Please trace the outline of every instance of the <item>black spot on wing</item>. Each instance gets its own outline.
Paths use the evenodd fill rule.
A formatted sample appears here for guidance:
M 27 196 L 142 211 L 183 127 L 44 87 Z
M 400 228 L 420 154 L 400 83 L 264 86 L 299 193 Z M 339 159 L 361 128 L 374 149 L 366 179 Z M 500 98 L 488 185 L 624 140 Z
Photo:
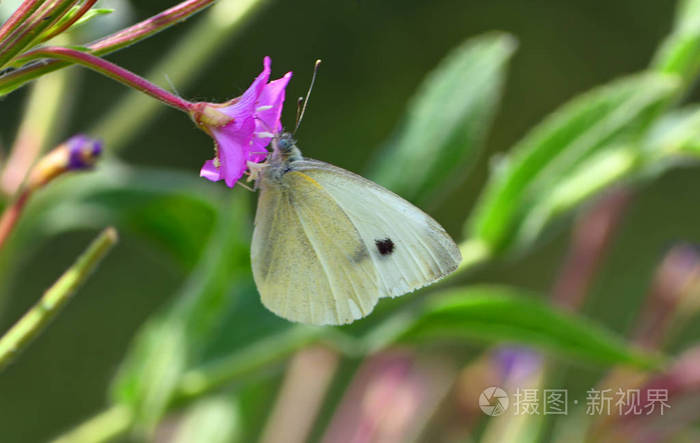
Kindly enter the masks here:
M 379 253 L 383 256 L 386 256 L 392 254 L 395 248 L 395 244 L 393 242 L 390 238 L 386 238 L 382 240 L 379 239 L 375 240 L 375 244 Z

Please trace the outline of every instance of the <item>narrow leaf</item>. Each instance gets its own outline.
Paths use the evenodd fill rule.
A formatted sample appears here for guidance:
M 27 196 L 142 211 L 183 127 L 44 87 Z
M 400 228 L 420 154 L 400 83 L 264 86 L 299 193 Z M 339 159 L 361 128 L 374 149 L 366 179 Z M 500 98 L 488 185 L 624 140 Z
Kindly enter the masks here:
M 695 106 L 676 110 L 665 115 L 652 127 L 644 144 L 644 154 L 650 158 L 649 161 L 653 161 L 653 157 L 671 155 L 700 157 L 700 107 Z
M 445 58 L 435 70 L 428 75 L 410 105 L 402 127 L 386 148 L 370 175 L 379 183 L 414 201 L 425 199 L 430 194 L 445 185 L 447 180 L 457 175 L 463 177 L 465 172 L 474 162 L 487 134 L 500 99 L 506 72 L 506 65 L 516 46 L 514 38 L 504 33 L 491 33 L 468 40 Z
M 526 213 L 546 191 L 557 186 L 560 181 L 567 178 L 578 166 L 597 151 L 615 146 L 620 141 L 633 142 L 641 136 L 677 88 L 678 84 L 674 77 L 657 74 L 645 74 L 622 79 L 584 94 L 565 105 L 546 119 L 513 148 L 511 152 L 493 172 L 476 209 L 467 226 L 468 233 L 486 243 L 494 250 L 506 249 L 515 229 Z
M 553 187 L 543 192 L 538 200 L 527 213 L 513 239 L 514 248 L 525 248 L 537 239 L 544 231 L 550 222 L 574 209 L 614 184 L 635 176 L 641 161 L 639 149 L 635 149 L 628 144 L 615 147 L 608 148 L 586 160 Z
M 446 338 L 450 339 L 461 338 L 492 343 L 514 343 L 527 345 L 559 354 L 573 357 L 586 361 L 609 365 L 624 364 L 646 369 L 656 368 L 660 361 L 657 356 L 646 354 L 626 344 L 622 339 L 584 318 L 558 310 L 539 301 L 524 291 L 512 288 L 488 286 L 476 286 L 449 290 L 429 301 L 424 309 L 399 338 L 406 340 Z
M 676 74 L 681 77 L 685 87 L 689 87 L 696 78 L 700 68 L 700 0 L 680 0 L 678 9 L 673 29 L 671 33 L 662 43 L 652 61 L 652 68 L 663 73 Z

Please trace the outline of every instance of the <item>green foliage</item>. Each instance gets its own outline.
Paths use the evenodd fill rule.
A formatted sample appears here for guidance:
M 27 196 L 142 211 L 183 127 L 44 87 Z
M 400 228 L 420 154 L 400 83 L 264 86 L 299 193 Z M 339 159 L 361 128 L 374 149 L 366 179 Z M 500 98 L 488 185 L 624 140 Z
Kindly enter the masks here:
M 558 355 L 566 355 L 587 361 L 605 364 L 617 364 L 630 365 L 645 369 L 658 368 L 660 361 L 658 357 L 644 353 L 627 345 L 619 338 L 584 318 L 554 308 L 533 297 L 530 293 L 514 288 L 487 286 L 470 287 L 450 289 L 434 295 L 424 308 L 397 338 L 404 341 L 451 338 L 486 341 L 492 343 L 516 343 L 544 349 Z
M 494 170 L 478 205 L 467 224 L 467 234 L 479 239 L 495 250 L 505 250 L 514 243 L 514 233 L 531 208 L 538 205 L 543 196 L 569 178 L 573 172 L 595 153 L 615 147 L 622 143 L 636 143 L 677 90 L 679 85 L 675 77 L 649 73 L 622 79 L 584 94 L 556 111 L 518 143 L 506 157 L 501 160 Z
M 502 92 L 508 62 L 516 47 L 515 39 L 511 35 L 500 33 L 491 33 L 468 40 L 448 55 L 433 72 L 426 77 L 408 108 L 404 123 L 400 130 L 386 148 L 370 174 L 376 181 L 412 201 L 422 201 L 454 179 L 463 179 L 466 171 L 474 164 L 493 120 Z
M 681 157 L 696 159 L 700 156 L 700 108 L 693 106 L 672 111 L 663 116 L 651 130 L 649 136 L 645 141 L 644 152 L 647 162 L 651 164 L 660 159 L 665 159 Z
M 200 361 L 203 348 L 221 322 L 222 316 L 229 304 L 233 302 L 237 284 L 248 274 L 246 256 L 248 252 L 248 214 L 246 202 L 238 193 L 221 212 L 214 232 L 211 236 L 202 259 L 171 305 L 148 322 L 137 335 L 131 350 L 114 383 L 113 398 L 116 402 L 127 404 L 134 410 L 136 423 L 144 432 L 151 432 L 165 412 L 174 395 L 181 376 L 188 367 Z
M 212 231 L 219 209 L 223 195 L 211 189 L 191 175 L 172 171 L 133 168 L 115 163 L 100 165 L 99 170 L 91 174 L 84 174 L 65 179 L 38 195 L 27 217 L 31 221 L 23 226 L 21 235 L 28 237 L 54 235 L 71 230 L 100 227 L 112 223 L 123 231 L 139 234 L 171 254 L 179 262 L 189 268 L 198 261 L 202 248 Z
M 695 80 L 700 69 L 700 0 L 681 0 L 677 13 L 672 33 L 662 43 L 652 63 L 652 68 L 661 72 L 678 75 L 686 87 L 690 86 Z
M 71 8 L 63 17 L 50 28 L 45 31 L 39 39 L 40 42 L 52 35 L 63 27 L 69 22 L 75 18 L 75 17 L 81 9 L 81 5 L 76 5 Z M 113 9 L 99 8 L 92 8 L 75 21 L 67 30 L 72 30 L 79 27 L 93 19 L 99 16 L 106 15 L 115 11 Z

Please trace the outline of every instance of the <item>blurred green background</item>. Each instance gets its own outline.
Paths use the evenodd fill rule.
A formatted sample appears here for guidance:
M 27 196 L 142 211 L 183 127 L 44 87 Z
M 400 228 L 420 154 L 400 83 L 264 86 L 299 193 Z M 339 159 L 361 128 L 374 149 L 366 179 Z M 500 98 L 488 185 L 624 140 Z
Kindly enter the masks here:
M 517 37 L 519 46 L 511 62 L 504 95 L 485 153 L 460 186 L 424 207 L 457 239 L 461 241 L 461 226 L 487 176 L 490 157 L 509 148 L 524 132 L 563 102 L 581 92 L 619 76 L 643 69 L 670 27 L 676 2 L 627 0 L 437 1 L 271 1 L 204 66 L 190 86 L 177 91 L 185 97 L 219 102 L 241 93 L 260 70 L 264 54 L 272 57 L 273 79 L 293 70 L 283 122 L 292 127 L 294 116 L 293 98 L 306 92 L 315 58 L 324 60 L 298 140 L 304 154 L 361 173 L 398 125 L 408 101 L 423 77 L 451 50 L 467 38 L 491 30 L 503 30 Z M 185 267 L 141 236 L 124 232 L 118 245 L 69 306 L 0 378 L 0 440 L 4 442 L 42 442 L 104 407 L 109 384 L 138 326 L 174 294 L 186 275 Z M 627 332 L 652 278 L 652 273 L 667 248 L 679 241 L 700 241 L 700 208 L 697 191 L 700 187 L 700 167 L 676 169 L 638 190 L 596 280 L 585 312 L 614 331 Z M 212 141 L 178 112 L 166 109 L 128 144 L 120 156 L 126 163 L 180 169 L 196 176 L 202 163 L 212 156 Z M 11 283 L 10 296 L 1 314 L 0 328 L 5 329 L 34 302 L 85 246 L 95 232 L 71 232 L 48 240 L 19 263 L 21 272 Z M 554 231 L 547 241 L 527 255 L 492 264 L 467 277 L 469 282 L 505 282 L 540 291 L 549 291 L 565 253 L 569 230 Z M 72 111 L 53 140 L 58 142 L 73 133 L 87 130 L 127 91 L 121 85 L 79 68 L 71 68 L 75 98 L 65 106 Z M 157 58 L 202 17 L 197 17 L 108 58 L 138 73 L 148 72 Z M 11 143 L 27 92 L 25 87 L 0 102 L 0 139 L 5 147 Z M 573 366 L 568 387 L 579 393 L 593 385 L 601 369 Z M 176 3 L 160 0 L 131 3 L 133 23 Z M 245 328 L 277 328 L 281 321 L 269 314 L 269 324 L 239 325 L 237 338 L 221 338 L 220 348 L 246 342 Z M 697 321 L 682 333 L 672 348 L 700 339 L 700 325 Z M 263 311 L 253 287 L 247 289 L 242 310 Z M 248 193 L 243 189 L 227 190 L 222 183 L 205 183 L 223 192 Z M 158 83 L 167 86 L 166 71 Z

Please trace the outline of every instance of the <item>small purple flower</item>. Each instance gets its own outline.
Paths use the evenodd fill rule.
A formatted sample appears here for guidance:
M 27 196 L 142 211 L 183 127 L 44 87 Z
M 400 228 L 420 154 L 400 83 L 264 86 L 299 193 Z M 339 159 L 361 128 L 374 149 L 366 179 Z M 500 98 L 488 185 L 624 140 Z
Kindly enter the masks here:
M 199 175 L 211 181 L 225 180 L 228 187 L 233 187 L 245 172 L 249 161 L 258 163 L 264 160 L 268 153 L 266 148 L 275 133 L 281 130 L 280 118 L 285 95 L 285 89 L 293 73 L 289 72 L 281 78 L 268 83 L 270 75 L 270 57 L 264 57 L 264 69 L 242 96 L 220 104 L 202 102 L 193 104 L 191 115 L 203 130 L 212 136 L 215 142 L 215 158 L 205 162 Z

